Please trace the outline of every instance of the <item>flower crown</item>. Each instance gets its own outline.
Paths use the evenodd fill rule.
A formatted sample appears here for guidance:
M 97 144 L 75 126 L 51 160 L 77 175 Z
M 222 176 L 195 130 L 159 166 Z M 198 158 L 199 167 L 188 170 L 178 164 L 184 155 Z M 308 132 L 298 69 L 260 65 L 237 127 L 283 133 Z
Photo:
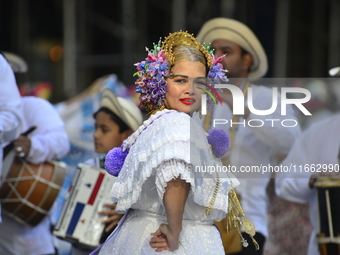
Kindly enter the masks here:
M 218 94 L 218 90 L 214 89 L 213 86 L 221 81 L 227 82 L 228 80 L 225 74 L 226 70 L 223 69 L 221 62 L 224 56 L 215 59 L 213 52 L 209 45 L 201 45 L 194 36 L 186 32 L 179 32 L 169 34 L 162 43 L 161 39 L 150 51 L 147 47 L 148 56 L 145 60 L 135 64 L 137 71 L 134 75 L 138 77 L 135 83 L 137 85 L 136 92 L 141 94 L 139 98 L 140 102 L 140 106 L 144 106 L 146 111 L 148 112 L 159 109 L 163 106 L 167 89 L 165 78 L 169 77 L 169 71 L 172 65 L 174 65 L 175 61 L 172 51 L 173 47 L 178 46 L 189 46 L 198 49 L 205 56 L 209 70 L 207 77 L 209 78 L 212 84 L 206 84 L 206 88 L 202 89 L 209 95 L 207 103 L 209 108 L 218 101 L 222 104 L 221 98 Z

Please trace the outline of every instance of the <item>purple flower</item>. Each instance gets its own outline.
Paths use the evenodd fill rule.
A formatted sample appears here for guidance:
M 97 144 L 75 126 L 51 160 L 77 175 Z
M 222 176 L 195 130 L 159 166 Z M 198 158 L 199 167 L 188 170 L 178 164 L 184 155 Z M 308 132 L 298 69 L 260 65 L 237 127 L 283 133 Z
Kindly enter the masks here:
M 225 74 L 227 71 L 228 70 L 224 70 L 222 64 L 219 63 L 221 61 L 219 57 L 219 59 L 220 61 L 218 61 L 214 59 L 213 55 L 212 54 L 213 63 L 212 67 L 209 72 L 208 74 L 208 78 L 211 78 L 215 84 L 220 83 L 220 81 L 222 81 L 227 82 L 228 80 Z
M 138 92 L 142 94 L 139 96 L 140 104 L 145 106 L 147 111 L 160 108 L 162 105 L 165 97 L 166 91 L 166 83 L 164 77 L 167 77 L 169 73 L 168 66 L 168 60 L 164 57 L 166 57 L 164 52 L 161 48 L 161 40 L 159 43 L 154 45 L 154 49 L 151 50 L 147 49 L 148 55 L 145 60 L 135 64 L 138 72 L 134 75 L 138 75 L 138 78 L 136 82 L 137 85 L 140 85 L 142 80 L 144 86 L 139 86 Z
M 160 66 L 160 70 L 163 71 L 167 71 L 168 65 L 167 63 L 164 64 L 163 62 Z
M 108 173 L 116 177 L 117 177 L 123 166 L 125 159 L 127 156 L 129 152 L 129 148 L 124 151 L 123 152 L 122 147 L 118 147 L 111 150 L 110 150 L 106 156 L 105 163 L 105 168 Z
M 220 129 L 212 129 L 208 131 L 209 134 L 207 138 L 208 139 L 208 143 L 212 146 L 212 150 L 215 157 L 220 158 L 224 155 L 226 154 L 229 149 L 230 145 L 230 139 L 228 135 L 224 130 Z

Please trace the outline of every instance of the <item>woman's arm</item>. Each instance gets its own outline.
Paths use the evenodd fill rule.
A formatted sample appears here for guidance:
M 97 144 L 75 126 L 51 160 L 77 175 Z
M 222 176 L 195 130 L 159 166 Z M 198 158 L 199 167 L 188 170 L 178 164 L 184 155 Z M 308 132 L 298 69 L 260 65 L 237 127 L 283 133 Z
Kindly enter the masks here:
M 166 216 L 168 221 L 169 231 L 174 234 L 179 234 L 182 229 L 182 219 L 184 211 L 185 204 L 189 193 L 190 188 L 190 184 L 184 180 L 177 178 L 167 183 L 166 190 L 164 194 L 163 201 L 166 211 Z
M 179 236 L 182 229 L 182 221 L 186 200 L 188 196 L 190 189 L 190 184 L 179 178 L 169 181 L 167 184 L 163 198 L 164 206 L 166 210 L 166 216 L 169 224 L 161 224 L 159 228 L 155 233 L 151 233 L 151 235 L 154 235 L 150 242 L 151 247 L 156 248 L 155 251 L 159 252 L 165 250 L 170 250 L 172 251 L 178 249 L 179 243 Z

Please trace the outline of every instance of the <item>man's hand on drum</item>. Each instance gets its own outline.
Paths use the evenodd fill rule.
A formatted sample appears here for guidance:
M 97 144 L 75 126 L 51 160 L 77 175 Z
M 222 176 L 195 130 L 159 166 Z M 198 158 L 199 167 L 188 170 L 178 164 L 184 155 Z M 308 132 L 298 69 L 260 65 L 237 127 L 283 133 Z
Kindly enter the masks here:
M 115 210 L 116 208 L 116 204 L 112 203 L 113 204 L 103 204 L 105 205 L 103 206 L 108 208 L 108 210 L 97 212 L 101 215 L 104 215 L 109 216 L 101 223 L 108 224 L 106 228 L 105 229 L 106 232 L 108 232 L 114 228 L 122 217 L 123 215 L 124 214 L 120 214 Z
M 31 141 L 29 137 L 25 136 L 21 136 L 14 141 L 14 146 L 16 153 L 16 155 L 22 158 L 26 157 L 29 153 L 31 146 Z
M 310 178 L 309 182 L 309 186 L 310 188 L 314 188 L 314 186 L 318 178 L 340 178 L 340 172 L 320 172 L 322 173 L 317 173 L 312 175 Z

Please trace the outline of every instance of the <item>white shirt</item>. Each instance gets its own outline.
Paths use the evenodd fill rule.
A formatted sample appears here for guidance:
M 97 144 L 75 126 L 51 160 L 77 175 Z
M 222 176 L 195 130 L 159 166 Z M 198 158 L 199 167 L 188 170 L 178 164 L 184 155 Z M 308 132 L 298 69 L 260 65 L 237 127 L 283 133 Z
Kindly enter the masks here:
M 55 159 L 59 159 L 65 156 L 69 150 L 69 145 L 67 133 L 65 132 L 64 123 L 54 107 L 47 101 L 41 98 L 28 96 L 30 97 L 23 97 L 23 130 L 25 131 L 32 126 L 37 126 L 36 130 L 32 132 L 30 137 L 31 141 L 31 148 L 26 160 L 34 164 L 39 164 L 45 161 L 49 161 Z
M 2 174 L 2 169 L 3 147 L 5 143 L 14 140 L 20 131 L 20 121 L 21 99 L 16 83 L 14 75 L 12 70 L 6 59 L 0 54 L 0 177 Z M 0 215 L 1 213 L 1 205 L 0 207 Z M 1 222 L 1 215 L 0 217 L 0 224 Z
M 311 125 L 296 141 L 289 154 L 282 164 L 287 166 L 292 165 L 308 167 L 312 164 L 330 164 L 334 165 L 339 164 L 338 159 L 338 155 L 340 144 L 340 114 L 336 115 Z M 300 172 L 298 167 L 297 172 L 288 174 L 281 174 L 278 176 L 284 178 L 277 178 L 275 183 L 277 195 L 292 202 L 303 203 L 309 203 L 310 207 L 310 218 L 313 229 L 310 239 L 308 250 L 308 255 L 319 255 L 316 237 L 317 225 L 317 211 L 316 190 L 309 187 L 309 182 L 310 176 L 314 173 L 305 171 Z
M 14 74 L 10 66 L 5 58 L 0 54 L 0 146 L 7 142 L 14 140 L 19 132 L 20 117 L 21 103 L 21 99 L 16 83 Z M 0 174 L 2 167 L 2 160 L 0 160 Z M 0 151 L 0 156 L 2 159 L 2 148 Z
M 243 123 L 238 125 L 238 129 L 236 132 L 233 148 L 228 152 L 230 159 L 231 165 L 236 167 L 237 170 L 245 169 L 245 167 L 273 165 L 272 158 L 275 152 L 288 153 L 296 138 L 301 132 L 299 124 L 295 128 L 282 126 L 281 121 L 286 119 L 296 119 L 293 108 L 289 105 L 287 107 L 287 115 L 281 117 L 281 101 L 279 96 L 276 110 L 272 114 L 263 116 L 257 115 L 250 113 L 247 119 L 239 118 L 238 122 Z M 267 202 L 266 188 L 271 176 L 269 172 L 264 174 L 260 173 L 252 174 L 248 173 L 232 172 L 239 179 L 240 184 L 236 189 L 237 193 L 241 196 L 240 202 L 247 218 L 254 222 L 257 231 L 266 237 L 268 236 L 267 223 Z M 253 93 L 253 104 L 255 109 L 260 110 L 266 110 L 271 108 L 272 104 L 272 89 L 262 86 L 251 85 Z M 214 106 L 212 119 L 217 119 L 228 120 L 227 124 L 212 125 L 211 128 L 215 128 L 222 129 L 230 135 L 230 124 L 232 117 L 232 112 L 229 106 L 225 102 L 223 105 Z M 283 125 L 293 125 L 293 122 L 287 122 Z M 278 119 L 279 121 L 267 121 L 271 119 Z M 249 127 L 252 126 L 259 126 L 263 124 L 261 127 Z M 261 121 L 254 121 L 252 120 L 263 120 Z M 203 119 L 199 121 L 203 122 Z
M 69 150 L 69 144 L 67 135 L 65 131 L 63 122 L 54 108 L 49 102 L 43 99 L 35 97 L 22 97 L 23 109 L 22 113 L 23 119 L 23 130 L 25 131 L 35 124 L 38 128 L 30 134 L 32 145 L 27 160 L 35 164 L 39 164 L 45 161 L 61 158 L 67 154 Z M 6 215 L 3 215 L 3 222 L 0 226 L 0 254 L 19 254 L 32 255 L 53 253 L 55 252 L 53 244 L 51 230 L 50 231 L 51 223 L 49 217 L 45 217 L 40 224 L 33 228 L 28 227 L 21 224 Z

